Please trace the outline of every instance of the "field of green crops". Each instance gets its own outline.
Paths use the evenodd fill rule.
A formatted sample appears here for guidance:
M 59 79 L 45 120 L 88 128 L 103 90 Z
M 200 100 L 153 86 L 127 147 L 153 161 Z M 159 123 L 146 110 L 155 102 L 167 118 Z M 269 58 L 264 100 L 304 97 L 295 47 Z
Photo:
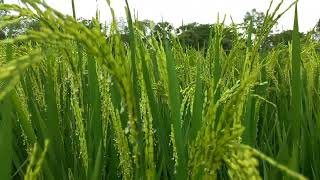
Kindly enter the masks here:
M 93 19 L 93 26 L 88 27 L 71 17 L 58 12 L 39 0 L 21 0 L 27 6 L 21 7 L 16 5 L 0 4 L 0 10 L 15 11 L 12 15 L 5 16 L 0 23 L 1 28 L 9 27 L 26 17 L 40 20 L 41 29 L 28 31 L 20 36 L 0 40 L 0 179 L 52 180 L 145 179 L 244 179 L 320 179 L 320 59 L 319 42 L 308 35 L 302 43 L 299 36 L 298 14 L 296 3 L 284 8 L 296 8 L 291 42 L 287 45 L 280 45 L 264 52 L 261 47 L 272 28 L 285 11 L 280 11 L 281 4 L 273 4 L 267 13 L 263 24 L 256 35 L 252 35 L 252 24 L 248 26 L 246 33 L 239 33 L 236 26 L 226 26 L 218 22 L 214 29 L 214 35 L 208 37 L 210 43 L 205 51 L 183 47 L 173 34 L 159 34 L 146 37 L 139 30 L 127 6 L 127 19 L 129 30 L 129 41 L 124 43 L 119 32 L 116 17 L 108 30 L 100 27 L 98 18 Z M 221 44 L 225 28 L 233 29 L 235 35 L 232 41 L 233 46 L 229 52 L 224 51 Z

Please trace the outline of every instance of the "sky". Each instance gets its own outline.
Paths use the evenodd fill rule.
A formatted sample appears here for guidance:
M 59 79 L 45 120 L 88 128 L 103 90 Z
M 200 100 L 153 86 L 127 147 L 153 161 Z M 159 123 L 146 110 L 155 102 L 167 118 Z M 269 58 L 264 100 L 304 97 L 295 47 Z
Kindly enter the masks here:
M 182 22 L 185 24 L 193 22 L 204 23 L 215 23 L 219 14 L 221 20 L 226 14 L 226 25 L 231 22 L 231 16 L 235 23 L 241 23 L 246 12 L 250 11 L 254 8 L 262 12 L 266 12 L 270 4 L 270 0 L 128 0 L 130 7 L 138 16 L 139 20 L 150 19 L 156 22 L 167 21 L 171 23 L 176 27 L 180 26 Z M 314 27 L 317 22 L 320 18 L 320 0 L 300 0 L 298 4 L 299 26 L 301 31 L 306 32 Z M 77 17 L 81 17 L 89 19 L 96 14 L 96 10 L 98 7 L 100 14 L 100 19 L 104 22 L 109 22 L 111 18 L 110 12 L 106 2 L 106 0 L 75 0 L 76 11 Z M 72 14 L 71 0 L 46 0 L 47 3 L 56 9 L 67 14 Z M 294 7 L 280 19 L 280 20 L 276 28 L 279 30 L 285 30 L 292 29 L 293 25 Z M 118 18 L 125 17 L 125 0 L 111 0 L 112 6 Z M 281 10 L 286 9 L 294 0 L 285 0 Z M 5 0 L 5 3 L 17 3 L 19 0 Z M 279 1 L 281 0 L 274 0 L 274 8 Z

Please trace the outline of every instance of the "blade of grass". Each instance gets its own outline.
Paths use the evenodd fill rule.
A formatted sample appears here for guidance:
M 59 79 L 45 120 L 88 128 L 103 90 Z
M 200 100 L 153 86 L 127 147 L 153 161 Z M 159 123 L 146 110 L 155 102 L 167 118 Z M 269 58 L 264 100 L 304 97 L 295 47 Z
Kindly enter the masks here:
M 1 109 L 0 114 L 0 177 L 4 179 L 4 180 L 8 180 L 11 179 L 12 164 L 13 156 L 13 143 L 12 145 L 13 137 L 13 126 L 11 114 L 12 112 L 12 104 L 9 97 L 8 96 L 4 96 L 3 103 L 0 99 L 0 105 Z M 12 60 L 12 52 L 13 54 L 12 45 L 10 44 L 6 46 L 5 54 L 6 56 L 6 61 L 9 62 Z M 9 32 L 9 36 L 10 38 L 12 32 L 12 28 L 10 28 Z M 12 90 L 8 93 L 11 94 Z
M 134 105 L 135 106 L 134 110 L 136 115 L 137 121 L 137 128 L 138 132 L 137 137 L 137 144 L 139 152 L 135 152 L 139 162 L 136 162 L 136 167 L 137 169 L 136 174 L 136 178 L 141 178 L 145 174 L 143 169 L 144 165 L 144 157 L 140 153 L 144 151 L 143 135 L 141 131 L 143 128 L 140 109 L 139 103 L 141 95 L 140 94 L 140 89 L 138 81 L 137 71 L 136 58 L 137 54 L 136 49 L 136 43 L 135 34 L 132 17 L 129 5 L 128 0 L 126 0 L 126 6 L 127 18 L 129 29 L 129 41 L 131 57 L 131 71 L 132 85 Z
M 26 108 L 19 99 L 17 92 L 18 91 L 13 91 L 10 95 L 11 100 L 13 105 L 14 106 L 20 121 L 21 127 L 26 135 L 29 142 L 27 143 L 31 144 L 35 144 L 37 142 L 37 138 L 32 126 L 31 121 L 29 118 L 29 115 Z
M 10 100 L 6 97 L 0 104 L 1 110 L 0 115 L 0 175 L 1 179 L 6 180 L 11 180 L 12 160 L 13 151 L 12 146 L 12 140 L 13 136 L 12 127 L 12 120 L 13 120 L 11 116 L 12 108 Z
M 46 76 L 45 89 L 45 98 L 47 109 L 46 114 L 47 112 L 47 119 L 46 123 L 48 128 L 48 134 L 50 138 L 49 139 L 51 143 L 60 166 L 57 168 L 61 168 L 60 173 L 60 178 L 62 178 L 67 175 L 65 174 L 64 173 L 64 166 L 65 162 L 64 145 L 63 147 L 64 142 L 62 136 L 59 126 L 59 122 L 58 109 L 56 99 L 56 91 L 57 89 L 55 85 L 55 72 L 54 72 L 56 68 L 55 66 L 53 54 L 52 53 L 47 51 L 46 67 L 47 72 Z
M 296 157 L 298 150 L 296 149 L 300 143 L 301 132 L 300 130 L 302 123 L 302 91 L 301 68 L 301 56 L 300 37 L 299 33 L 298 14 L 298 10 L 297 5 L 296 3 L 295 9 L 294 24 L 292 36 L 292 76 L 291 80 L 292 90 L 292 105 L 291 110 L 292 128 L 291 132 L 292 138 L 290 138 L 292 145 L 291 147 L 292 157 L 290 165 L 292 169 L 297 170 L 298 170 L 298 158 Z
M 299 30 L 298 19 L 298 15 L 297 6 L 296 4 L 295 11 L 294 26 L 292 36 L 292 77 L 291 81 L 292 89 L 292 111 L 293 123 L 292 123 L 295 127 L 293 130 L 295 137 L 299 137 L 299 133 L 300 123 L 302 112 L 301 106 L 302 100 L 302 95 L 301 68 L 301 57 L 300 52 L 301 54 L 300 39 Z
M 194 97 L 193 108 L 192 120 L 191 124 L 190 137 L 191 143 L 196 137 L 198 132 L 202 126 L 202 115 L 204 99 L 203 88 L 203 82 L 201 78 L 202 72 L 202 68 L 200 63 L 199 62 L 197 66 L 196 85 L 195 93 Z
M 171 113 L 171 122 L 173 126 L 175 140 L 178 158 L 176 163 L 177 165 L 177 173 L 175 174 L 176 178 L 186 179 L 187 177 L 186 164 L 185 144 L 182 133 L 181 120 L 180 109 L 181 105 L 180 94 L 179 90 L 180 90 L 176 74 L 174 57 L 170 46 L 168 41 L 164 39 L 165 43 L 165 47 L 167 66 L 168 78 L 169 98 L 169 102 Z
M 88 64 L 88 77 L 89 75 L 88 88 L 89 95 L 88 97 L 89 109 L 88 126 L 89 142 L 88 140 L 89 152 L 89 160 L 91 159 L 92 163 L 96 158 L 97 152 L 98 152 L 101 141 L 103 141 L 103 135 L 101 111 L 101 102 L 98 77 L 97 74 L 96 63 L 95 58 L 89 55 Z M 89 173 L 93 166 L 94 164 L 89 163 Z M 100 147 L 102 149 L 100 149 L 103 153 L 103 147 Z
M 156 100 L 155 97 L 152 87 L 152 83 L 150 79 L 149 72 L 148 68 L 146 64 L 145 56 L 141 52 L 142 71 L 147 93 L 150 108 L 153 121 L 153 126 L 156 130 L 157 128 L 156 134 L 157 134 L 160 146 L 161 160 L 163 166 L 161 171 L 166 172 L 168 167 L 170 157 L 169 156 L 169 150 L 167 144 L 170 144 L 169 143 L 166 138 L 166 135 L 164 130 L 165 128 L 163 122 L 160 117 L 159 109 L 159 105 Z M 140 45 L 140 51 L 143 52 L 143 48 L 141 44 Z
M 102 154 L 103 156 L 102 147 L 103 149 L 102 141 L 101 141 L 98 148 L 96 157 L 95 162 L 95 166 L 94 164 L 92 175 L 91 180 L 97 180 L 101 179 L 101 172 L 103 159 Z
M 255 143 L 257 134 L 257 124 L 255 116 L 255 106 L 256 102 L 254 98 L 252 96 L 252 92 L 250 92 L 247 99 L 246 112 L 245 110 L 244 124 L 245 130 L 243 134 L 243 142 L 253 147 L 255 146 Z

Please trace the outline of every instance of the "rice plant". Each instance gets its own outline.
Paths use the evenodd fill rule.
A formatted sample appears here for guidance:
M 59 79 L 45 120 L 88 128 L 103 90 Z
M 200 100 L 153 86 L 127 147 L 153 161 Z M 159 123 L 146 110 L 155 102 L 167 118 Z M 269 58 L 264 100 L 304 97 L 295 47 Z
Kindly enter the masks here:
M 98 17 L 92 19 L 90 27 L 76 20 L 75 4 L 72 0 L 73 16 L 69 16 L 55 10 L 40 0 L 21 0 L 24 6 L 1 4 L 0 9 L 15 13 L 3 17 L 0 28 L 9 28 L 24 18 L 34 19 L 40 22 L 40 29 L 30 29 L 24 34 L 2 40 L 0 55 L 0 179 L 178 179 L 320 179 L 319 163 L 320 159 L 320 91 L 320 55 L 317 48 L 320 43 L 309 37 L 305 43 L 300 43 L 298 22 L 297 1 L 281 12 L 282 2 L 275 5 L 271 3 L 262 27 L 254 37 L 252 33 L 252 23 L 247 27 L 247 31 L 241 35 L 235 25 L 228 27 L 219 21 L 212 29 L 215 33 L 208 37 L 210 43 L 206 51 L 183 47 L 174 34 L 163 33 L 146 36 L 138 27 L 137 21 L 131 14 L 128 1 L 126 8 L 129 31 L 129 38 L 127 42 L 122 39 L 114 12 L 108 1 L 114 20 L 108 29 L 102 28 Z M 261 47 L 272 28 L 286 11 L 292 7 L 296 8 L 293 27 L 292 42 L 287 46 L 278 46 L 266 52 L 261 53 Z M 221 44 L 225 28 L 234 29 L 233 47 L 228 53 L 223 49 Z

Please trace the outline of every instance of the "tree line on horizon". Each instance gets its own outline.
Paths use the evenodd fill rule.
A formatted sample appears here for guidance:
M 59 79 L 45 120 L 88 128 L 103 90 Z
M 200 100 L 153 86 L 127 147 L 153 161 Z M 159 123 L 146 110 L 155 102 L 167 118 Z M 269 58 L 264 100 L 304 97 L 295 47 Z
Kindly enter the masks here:
M 208 48 L 210 37 L 214 37 L 214 28 L 215 24 L 202 24 L 195 22 L 184 24 L 176 28 L 171 22 L 163 21 L 157 23 L 148 19 L 143 20 L 136 20 L 136 25 L 144 36 L 155 36 L 162 39 L 163 34 L 176 36 L 176 37 L 184 48 L 194 48 L 200 50 Z M 246 13 L 241 24 L 233 24 L 224 28 L 224 36 L 222 40 L 222 47 L 227 53 L 232 47 L 233 40 L 236 36 L 243 35 L 242 32 L 245 32 L 252 20 L 252 34 L 256 35 L 263 24 L 266 15 L 262 12 L 258 12 L 255 8 Z M 0 39 L 4 39 L 8 37 L 15 37 L 26 32 L 27 29 L 35 30 L 39 30 L 40 26 L 39 21 L 27 18 L 9 29 L 4 29 L 0 31 Z M 275 29 L 267 38 L 260 49 L 269 50 L 278 45 L 287 45 L 291 40 L 293 30 L 281 30 Z M 319 41 L 320 39 L 320 17 L 313 29 L 306 33 L 300 32 L 300 37 L 303 42 L 307 36 L 312 36 L 313 39 Z M 118 27 L 122 38 L 125 42 L 129 42 L 129 29 L 127 23 L 124 19 L 120 18 L 118 22 Z M 93 26 L 94 23 L 90 20 L 82 18 L 77 19 L 88 27 Z M 0 20 L 6 18 L 10 13 L 1 10 L 0 15 Z M 108 26 L 101 23 L 101 25 L 107 32 Z M 109 38 L 107 34 L 105 38 Z

